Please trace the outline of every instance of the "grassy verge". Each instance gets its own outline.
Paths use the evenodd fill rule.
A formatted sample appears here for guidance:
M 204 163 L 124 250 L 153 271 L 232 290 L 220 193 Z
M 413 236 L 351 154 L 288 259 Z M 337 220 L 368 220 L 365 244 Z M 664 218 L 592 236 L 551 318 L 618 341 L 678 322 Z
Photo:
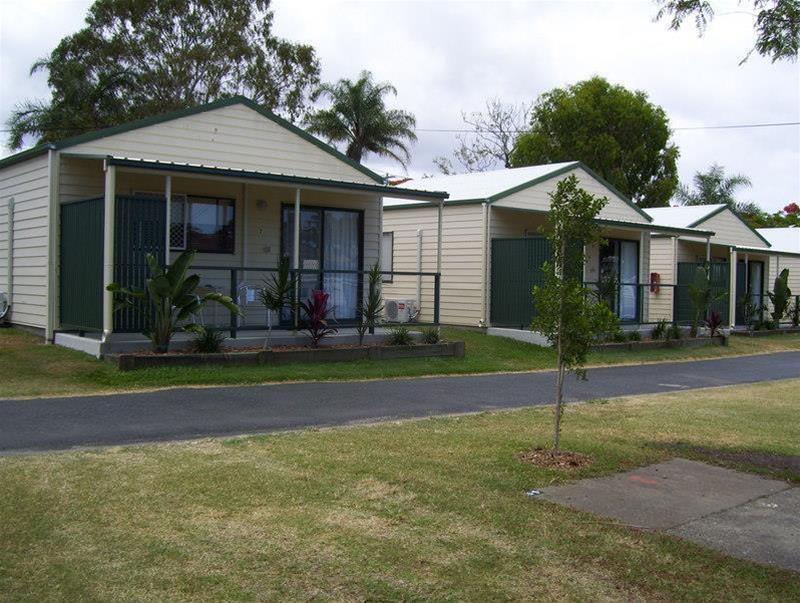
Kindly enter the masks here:
M 540 469 L 518 461 L 515 453 L 548 440 L 551 411 L 546 408 L 251 437 L 0 458 L 0 599 L 23 601 L 70 600 L 169 600 L 376 599 L 491 600 L 522 599 L 631 600 L 799 600 L 800 580 L 797 575 L 733 559 L 691 543 L 660 534 L 629 529 L 610 521 L 523 496 L 524 490 L 574 478 L 622 470 L 668 458 L 678 450 L 735 467 L 760 470 L 800 482 L 800 471 L 777 469 L 753 460 L 800 454 L 798 380 L 635 397 L 570 406 L 565 419 L 564 446 L 593 456 L 595 464 L 575 472 Z
M 335 380 L 474 373 L 549 369 L 555 365 L 554 355 L 550 349 L 468 330 L 443 329 L 445 338 L 465 340 L 467 353 L 464 359 L 440 358 L 405 359 L 391 362 L 369 360 L 331 364 L 292 364 L 270 367 L 179 367 L 143 370 L 121 373 L 110 363 L 94 359 L 82 353 L 54 346 L 43 345 L 40 339 L 14 329 L 0 330 L 0 398 L 153 388 L 182 385 L 245 384 L 299 380 Z M 730 347 L 650 350 L 636 352 L 618 351 L 591 354 L 590 364 L 608 364 L 706 358 L 784 350 L 800 350 L 800 335 L 777 335 L 758 338 L 732 338 Z

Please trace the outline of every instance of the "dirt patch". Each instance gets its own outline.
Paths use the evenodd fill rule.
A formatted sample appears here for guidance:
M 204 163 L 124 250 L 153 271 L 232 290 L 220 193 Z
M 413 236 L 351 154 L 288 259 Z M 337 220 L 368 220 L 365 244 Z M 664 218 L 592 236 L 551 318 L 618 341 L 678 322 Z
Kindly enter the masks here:
M 725 448 L 716 448 L 682 442 L 653 443 L 653 446 L 673 452 L 677 455 L 702 459 L 726 465 L 747 465 L 774 472 L 789 472 L 795 474 L 800 478 L 800 455 L 785 455 L 756 450 L 744 450 Z
M 539 467 L 562 469 L 576 469 L 589 466 L 593 463 L 593 459 L 587 455 L 575 452 L 562 450 L 556 451 L 551 449 L 539 448 L 522 452 L 518 454 L 518 458 L 523 461 Z

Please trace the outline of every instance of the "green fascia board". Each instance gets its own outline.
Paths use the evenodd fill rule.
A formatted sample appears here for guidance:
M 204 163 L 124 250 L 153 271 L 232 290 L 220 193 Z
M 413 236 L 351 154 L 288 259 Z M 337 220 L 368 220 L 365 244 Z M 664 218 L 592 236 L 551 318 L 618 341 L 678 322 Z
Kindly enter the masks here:
M 486 200 L 490 203 L 493 203 L 504 198 L 526 189 L 537 184 L 541 183 L 568 172 L 580 166 L 580 162 L 572 162 L 556 170 L 554 170 L 536 178 L 491 196 Z
M 729 210 L 737 219 L 770 248 L 772 246 L 767 239 L 766 239 L 745 221 L 734 211 L 726 205 L 723 205 L 696 221 L 688 225 L 689 228 L 692 228 L 727 210 Z
M 445 203 L 445 207 L 449 207 L 463 205 L 470 205 L 484 203 L 488 201 L 485 199 L 470 199 L 466 200 L 452 200 L 454 201 L 446 200 Z M 430 206 L 419 204 L 397 204 L 399 205 L 384 206 L 383 210 L 387 211 L 414 209 L 425 208 Z M 395 197 L 399 195 L 393 195 L 393 190 L 387 192 L 387 197 Z M 447 194 L 443 192 L 442 194 Z
M 599 182 L 609 189 L 612 193 L 646 219 L 648 223 L 653 221 L 651 217 L 634 203 L 625 195 L 591 169 L 581 161 L 574 161 L 558 169 L 543 175 L 537 178 L 496 194 L 489 198 L 489 202 L 494 202 L 530 187 L 558 176 L 578 168 L 582 169 Z
M 611 191 L 624 202 L 636 211 L 649 222 L 654 221 L 649 215 L 626 195 L 620 191 L 614 186 L 582 162 L 578 162 L 581 168 Z
M 11 165 L 50 150 L 59 150 L 111 136 L 221 108 L 241 104 L 255 111 L 261 115 L 288 130 L 359 171 L 378 183 L 383 184 L 384 180 L 381 176 L 349 158 L 344 154 L 281 117 L 243 96 L 236 95 L 205 104 L 147 117 L 111 127 L 85 133 L 50 143 L 42 144 L 0 160 L 0 167 Z
M 0 160 L 0 169 L 26 160 L 40 155 L 46 153 L 51 150 L 55 150 L 55 146 L 50 143 L 40 144 Z
M 240 178 L 279 183 L 315 186 L 338 189 L 378 193 L 386 196 L 401 197 L 412 199 L 428 199 L 441 200 L 447 197 L 447 192 L 426 191 L 411 189 L 399 189 L 380 184 L 371 184 L 278 174 L 209 166 L 187 165 L 148 160 L 131 159 L 109 156 L 105 159 L 109 165 L 133 168 L 209 175 L 225 177 Z
M 800 252 L 796 252 L 759 248 L 753 247 L 749 247 L 733 246 L 739 252 L 745 252 L 757 254 L 772 255 L 776 255 L 795 257 L 800 258 Z
M 631 222 L 620 221 L 614 220 L 598 219 L 597 222 L 604 225 L 633 228 L 655 232 L 663 232 L 680 234 L 684 234 L 690 236 L 694 235 L 701 236 L 713 236 L 716 232 L 707 230 L 685 228 L 664 226 L 653 224 L 639 224 Z

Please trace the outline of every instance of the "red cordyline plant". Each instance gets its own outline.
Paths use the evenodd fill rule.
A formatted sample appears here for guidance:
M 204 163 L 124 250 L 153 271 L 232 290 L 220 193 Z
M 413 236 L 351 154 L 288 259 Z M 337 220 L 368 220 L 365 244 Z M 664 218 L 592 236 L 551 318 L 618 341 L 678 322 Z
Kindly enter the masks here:
M 302 330 L 306 332 L 311 339 L 312 347 L 318 347 L 320 340 L 327 336 L 337 333 L 338 329 L 330 324 L 331 320 L 329 317 L 333 311 L 333 307 L 329 306 L 329 294 L 323 290 L 314 290 L 311 297 L 307 300 L 299 304 L 305 315 L 302 322 L 303 326 Z
M 800 213 L 800 206 L 796 203 L 794 201 L 783 208 L 783 211 L 787 214 L 796 214 Z

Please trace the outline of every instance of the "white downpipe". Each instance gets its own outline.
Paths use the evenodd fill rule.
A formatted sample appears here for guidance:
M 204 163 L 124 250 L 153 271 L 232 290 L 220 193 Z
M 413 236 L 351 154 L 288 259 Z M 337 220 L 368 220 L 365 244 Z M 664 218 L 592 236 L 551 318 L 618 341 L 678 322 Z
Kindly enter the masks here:
M 171 213 L 172 191 L 172 178 L 170 174 L 165 177 L 165 243 L 165 265 L 170 265 L 171 234 Z
M 729 321 L 731 330 L 735 327 L 736 320 L 735 316 L 736 306 L 736 293 L 737 271 L 737 253 L 736 248 L 732 247 L 730 249 L 729 291 Z
M 423 240 L 424 231 L 422 227 L 418 227 L 416 232 L 417 234 L 417 260 L 416 265 L 417 272 L 422 272 L 422 266 Z M 416 278 L 416 301 L 420 309 L 422 305 L 422 277 L 418 274 Z
M 242 243 L 242 259 L 241 263 L 243 267 L 248 266 L 248 240 L 249 218 L 249 200 L 247 183 L 242 183 L 241 197 L 242 199 L 242 235 L 241 239 Z M 244 272 L 241 278 L 245 281 L 247 280 Z
M 489 231 L 488 218 L 488 202 L 482 202 L 482 238 L 483 260 L 481 267 L 481 286 L 482 296 L 481 305 L 482 307 L 481 318 L 478 326 L 485 327 L 489 327 L 488 312 L 489 287 L 488 276 L 490 257 Z
M 711 242 L 710 237 L 706 237 L 706 262 L 710 262 L 711 260 Z
M 300 222 L 301 200 L 301 192 L 299 188 L 295 192 L 294 223 L 293 256 L 293 266 L 295 271 L 296 281 L 295 304 L 299 302 L 300 282 L 300 274 L 297 272 L 300 268 Z M 296 309 L 294 318 L 295 328 L 299 327 L 299 311 Z
M 13 305 L 13 276 L 14 254 L 14 214 L 15 200 L 12 196 L 8 201 L 7 208 L 7 293 L 9 306 Z
M 103 303 L 103 342 L 113 332 L 113 294 L 105 289 L 114 280 L 115 218 L 116 166 L 105 164 L 104 216 L 104 245 L 103 256 L 104 271 L 103 284 L 104 288 Z

